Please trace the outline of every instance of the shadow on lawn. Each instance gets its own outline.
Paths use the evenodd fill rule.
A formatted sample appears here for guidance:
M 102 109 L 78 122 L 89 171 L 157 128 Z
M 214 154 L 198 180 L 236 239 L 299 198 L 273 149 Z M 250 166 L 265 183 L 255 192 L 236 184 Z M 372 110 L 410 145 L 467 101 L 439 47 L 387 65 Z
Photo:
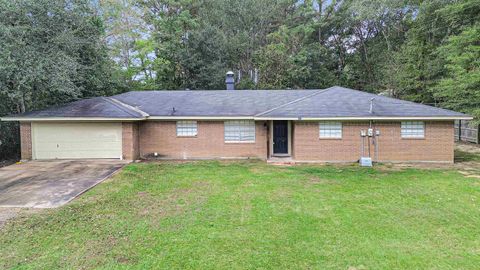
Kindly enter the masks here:
M 467 152 L 462 150 L 456 149 L 455 152 L 454 157 L 455 155 L 454 159 L 456 163 L 465 162 L 472 162 L 479 161 L 480 163 L 480 154 L 478 153 Z

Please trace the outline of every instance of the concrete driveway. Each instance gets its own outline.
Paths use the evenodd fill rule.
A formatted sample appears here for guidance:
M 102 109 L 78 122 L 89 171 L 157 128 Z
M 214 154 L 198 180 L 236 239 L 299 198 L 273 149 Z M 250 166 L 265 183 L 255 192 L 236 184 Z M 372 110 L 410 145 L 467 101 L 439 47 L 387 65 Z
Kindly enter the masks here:
M 48 161 L 32 161 L 0 168 L 0 207 L 21 207 L 44 208 L 52 208 L 64 205 L 76 197 L 104 180 L 128 163 L 127 161 L 113 160 L 50 160 Z

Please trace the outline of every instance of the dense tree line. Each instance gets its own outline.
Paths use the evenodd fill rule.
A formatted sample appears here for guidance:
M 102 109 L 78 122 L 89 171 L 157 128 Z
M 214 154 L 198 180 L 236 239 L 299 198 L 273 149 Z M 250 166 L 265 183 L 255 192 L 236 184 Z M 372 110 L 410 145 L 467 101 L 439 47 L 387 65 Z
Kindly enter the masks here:
M 0 116 L 34 110 L 83 98 L 102 95 L 110 95 L 122 89 L 122 80 L 115 75 L 113 64 L 108 55 L 108 49 L 104 41 L 104 22 L 102 17 L 98 15 L 87 0 L 60 1 L 56 0 L 0 0 Z M 14 123 L 0 122 L 0 159 L 14 156 L 18 156 L 18 126 Z
M 233 70 L 237 75 L 237 89 L 279 89 L 323 88 L 336 84 L 371 92 L 384 92 L 393 96 L 479 115 L 480 101 L 478 62 L 479 56 L 480 2 L 476 0 L 433 0 L 429 1 L 411 0 L 400 1 L 394 0 L 329 0 L 325 1 L 307 0 L 245 0 L 241 1 L 231 0 L 121 0 L 120 9 L 135 10 L 136 21 L 141 21 L 138 33 L 145 33 L 127 43 L 121 42 L 130 56 L 129 61 L 137 63 L 131 67 L 124 66 L 131 80 L 127 83 L 137 89 L 224 89 L 224 71 Z M 124 32 L 128 37 L 133 32 L 131 28 Z M 140 79 L 130 76 L 132 72 L 140 75 Z M 117 59 L 125 59 L 125 54 L 121 54 Z
M 238 89 L 283 89 L 322 88 L 337 85 L 378 93 L 456 110 L 480 116 L 480 2 L 476 0 L 375 0 L 162 0 L 0 0 L 0 115 L 23 112 L 87 97 L 112 94 L 128 90 L 175 89 L 224 89 L 224 73 L 232 69 L 236 75 Z M 16 125 L 0 123 L 1 158 L 10 155 L 18 149 Z

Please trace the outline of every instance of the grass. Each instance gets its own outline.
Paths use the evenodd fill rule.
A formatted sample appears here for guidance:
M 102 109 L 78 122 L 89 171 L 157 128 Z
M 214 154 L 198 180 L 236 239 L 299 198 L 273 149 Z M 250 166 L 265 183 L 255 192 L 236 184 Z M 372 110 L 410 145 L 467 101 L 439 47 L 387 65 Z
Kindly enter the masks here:
M 354 166 L 316 166 L 310 165 L 278 167 L 259 162 L 231 162 L 204 161 L 181 163 L 141 163 L 128 165 L 121 173 L 101 184 L 65 207 L 14 219 L 0 233 L 0 268 L 29 269 L 56 269 L 60 268 L 81 269 L 147 269 L 151 268 L 170 269 L 477 269 L 480 264 L 480 179 L 466 178 L 452 170 L 389 169 L 385 167 L 361 168 Z
M 458 162 L 463 162 L 476 161 L 480 161 L 480 155 L 479 153 L 475 153 L 459 150 L 461 149 L 455 149 L 455 161 Z

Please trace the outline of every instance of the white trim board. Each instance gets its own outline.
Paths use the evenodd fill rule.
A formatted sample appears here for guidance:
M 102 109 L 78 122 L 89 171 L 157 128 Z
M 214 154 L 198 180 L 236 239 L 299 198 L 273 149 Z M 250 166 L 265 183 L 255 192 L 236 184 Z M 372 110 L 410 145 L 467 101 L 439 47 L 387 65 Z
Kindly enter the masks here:
M 146 119 L 148 120 L 254 120 L 254 116 L 151 116 Z
M 328 121 L 336 121 L 349 120 L 358 121 L 381 120 L 472 120 L 474 117 L 466 116 L 459 116 L 445 117 L 439 116 L 437 117 L 296 117 L 298 118 L 292 117 L 255 117 L 254 121 L 255 120 L 259 121 L 264 120 L 286 120 L 309 121 L 321 121 L 319 120 Z
M 403 117 L 402 116 L 386 117 L 379 116 L 371 117 L 265 117 L 243 116 L 149 116 L 151 117 L 131 118 L 116 118 L 94 117 L 39 117 L 37 118 L 33 117 L 29 118 L 21 117 L 8 117 L 0 118 L 1 121 L 22 121 L 26 122 L 47 121 L 76 121 L 93 122 L 97 121 L 122 122 L 136 121 L 153 120 L 173 120 L 171 121 L 180 120 L 253 120 L 257 121 L 274 120 L 312 121 L 343 121 L 347 120 L 352 121 L 359 121 L 380 120 L 384 121 L 393 120 L 471 120 L 474 118 L 470 116 L 436 116 L 414 117 L 407 116 Z
M 147 119 L 145 118 L 117 118 L 95 117 L 34 117 L 30 118 L 20 117 L 3 117 L 5 118 L 0 118 L 1 121 L 10 121 L 33 122 L 37 122 L 52 121 L 63 121 L 72 122 L 76 121 L 89 122 L 106 122 L 104 121 L 113 122 L 118 122 L 139 121 Z

